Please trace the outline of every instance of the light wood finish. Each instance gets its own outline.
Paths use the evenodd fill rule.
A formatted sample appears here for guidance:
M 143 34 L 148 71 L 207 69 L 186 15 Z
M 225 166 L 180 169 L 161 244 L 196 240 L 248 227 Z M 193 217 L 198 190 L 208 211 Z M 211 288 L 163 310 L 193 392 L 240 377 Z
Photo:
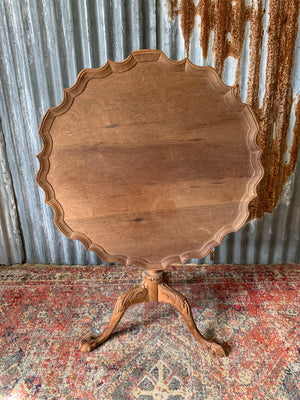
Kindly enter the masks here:
M 173 263 L 182 263 L 191 258 L 203 258 L 214 247 L 220 244 L 225 234 L 239 229 L 248 218 L 248 203 L 255 195 L 255 188 L 262 175 L 262 169 L 259 161 L 260 151 L 256 144 L 257 124 L 250 107 L 235 100 L 233 88 L 222 84 L 213 68 L 195 66 L 187 59 L 177 62 L 169 60 L 162 52 L 155 50 L 143 50 L 132 53 L 125 61 L 118 63 L 109 61 L 102 68 L 82 70 L 74 86 L 64 92 L 64 100 L 60 106 L 48 110 L 40 126 L 44 147 L 39 156 L 41 166 L 37 179 L 46 194 L 46 201 L 55 210 L 55 224 L 69 238 L 81 240 L 88 249 L 97 253 L 102 260 L 130 265 L 139 265 L 149 269 L 163 269 Z
M 201 258 L 207 255 L 213 247 L 219 245 L 226 234 L 239 229 L 248 218 L 248 203 L 255 195 L 255 189 L 263 173 L 259 159 L 261 152 L 256 143 L 257 123 L 250 108 L 236 100 L 233 88 L 223 84 L 213 68 L 195 66 L 187 59 L 177 62 L 169 60 L 161 51 L 153 50 L 134 51 L 125 61 L 118 63 L 108 61 L 102 68 L 82 70 L 73 88 L 65 90 L 63 102 L 57 107 L 47 110 L 39 129 L 44 145 L 39 157 L 40 169 L 36 180 L 46 193 L 46 201 L 55 211 L 55 223 L 67 237 L 79 240 L 90 250 L 95 252 L 103 261 L 140 266 L 148 270 L 139 286 L 121 295 L 117 302 L 109 325 L 100 336 L 87 338 L 80 351 L 90 351 L 109 337 L 130 305 L 138 302 L 153 301 L 170 303 L 178 309 L 196 340 L 215 356 L 222 357 L 225 353 L 222 347 L 203 338 L 196 327 L 187 300 L 163 281 L 163 270 L 172 263 L 183 263 L 191 258 Z
M 141 284 L 126 292 L 120 295 L 115 305 L 112 317 L 108 326 L 100 336 L 89 336 L 80 343 L 80 351 L 85 352 L 90 352 L 109 338 L 119 323 L 126 310 L 132 305 L 138 303 L 152 301 L 163 302 L 173 305 L 181 314 L 187 326 L 194 337 L 200 344 L 204 348 L 212 355 L 218 357 L 225 357 L 226 355 L 225 351 L 222 346 L 215 342 L 206 340 L 197 329 L 192 315 L 190 306 L 186 298 L 181 294 L 167 285 L 164 279 L 163 271 L 154 271 L 143 272 L 143 280 Z

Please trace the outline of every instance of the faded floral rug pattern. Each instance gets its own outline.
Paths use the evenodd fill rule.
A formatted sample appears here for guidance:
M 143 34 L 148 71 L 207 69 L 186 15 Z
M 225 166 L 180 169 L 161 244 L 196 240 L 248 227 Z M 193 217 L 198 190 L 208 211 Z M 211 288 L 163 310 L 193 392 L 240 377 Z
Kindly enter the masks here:
M 208 265 L 202 266 L 188 265 L 169 268 L 167 274 L 169 284 L 186 296 L 190 303 L 197 326 L 206 337 L 214 338 L 230 347 L 229 357 L 217 360 L 202 350 L 187 329 L 182 318 L 171 305 L 152 303 L 134 305 L 128 309 L 111 339 L 89 354 L 77 351 L 79 339 L 91 331 L 98 334 L 109 321 L 117 296 L 140 281 L 141 273 L 140 269 L 129 269 L 119 266 L 32 266 L 0 267 L 0 341 L 1 345 L 0 374 L 0 399 L 44 399 L 163 400 L 228 400 L 261 399 L 300 400 L 300 265 L 286 265 L 256 266 Z

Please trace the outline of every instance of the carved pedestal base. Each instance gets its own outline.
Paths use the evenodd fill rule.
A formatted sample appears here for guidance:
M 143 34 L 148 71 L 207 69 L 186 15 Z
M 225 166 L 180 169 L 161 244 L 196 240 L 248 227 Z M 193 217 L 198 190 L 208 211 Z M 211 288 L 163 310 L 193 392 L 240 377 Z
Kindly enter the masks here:
M 137 286 L 120 295 L 115 305 L 112 317 L 108 325 L 101 335 L 97 336 L 91 336 L 83 340 L 80 346 L 80 351 L 85 352 L 90 352 L 110 337 L 110 336 L 119 323 L 127 308 L 136 303 L 154 301 L 167 303 L 173 305 L 180 312 L 186 323 L 190 331 L 196 340 L 214 356 L 219 357 L 224 357 L 226 354 L 222 346 L 212 341 L 208 341 L 201 335 L 196 326 L 192 315 L 190 306 L 185 297 L 178 292 L 167 285 L 164 281 L 164 276 L 163 271 L 154 271 L 148 271 L 143 273 L 143 281 Z

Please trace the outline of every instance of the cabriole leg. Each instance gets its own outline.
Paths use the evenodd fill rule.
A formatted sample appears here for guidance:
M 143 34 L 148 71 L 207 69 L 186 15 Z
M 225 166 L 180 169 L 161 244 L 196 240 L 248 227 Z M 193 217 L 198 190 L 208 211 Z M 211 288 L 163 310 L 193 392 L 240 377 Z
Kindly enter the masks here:
M 148 291 L 145 287 L 143 283 L 127 291 L 120 295 L 118 299 L 114 308 L 113 314 L 110 321 L 108 325 L 101 335 L 97 336 L 90 336 L 82 341 L 79 348 L 81 352 L 89 352 L 94 349 L 108 339 L 111 335 L 119 323 L 123 315 L 127 309 L 132 305 L 136 303 L 144 302 L 148 301 Z
M 192 315 L 190 306 L 186 298 L 181 294 L 163 282 L 159 285 L 158 292 L 158 301 L 170 304 L 174 306 L 178 310 L 182 316 L 187 326 L 194 337 L 201 345 L 203 347 L 208 350 L 210 354 L 216 357 L 225 357 L 226 354 L 222 346 L 215 342 L 206 340 L 201 334 L 197 328 Z

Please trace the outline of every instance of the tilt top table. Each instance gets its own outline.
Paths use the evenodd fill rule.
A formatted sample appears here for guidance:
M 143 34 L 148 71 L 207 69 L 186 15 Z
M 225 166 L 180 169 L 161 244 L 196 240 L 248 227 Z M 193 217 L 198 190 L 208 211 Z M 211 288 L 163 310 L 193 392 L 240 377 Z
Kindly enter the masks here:
M 130 305 L 141 302 L 154 301 L 170 303 L 178 309 L 196 340 L 212 354 L 219 357 L 225 356 L 225 351 L 219 344 L 206 340 L 196 328 L 187 299 L 164 283 L 163 270 L 173 263 L 185 263 L 188 259 L 205 257 L 214 247 L 220 244 L 227 233 L 238 230 L 247 220 L 249 202 L 255 195 L 255 189 L 263 174 L 260 162 L 260 150 L 256 143 L 257 123 L 250 107 L 236 100 L 233 89 L 222 83 L 213 68 L 196 66 L 188 60 L 172 61 L 159 50 L 142 50 L 134 52 L 122 62 L 108 61 L 102 68 L 82 70 L 74 86 L 64 91 L 64 98 L 60 105 L 47 111 L 41 123 L 39 132 L 45 145 L 39 155 L 40 167 L 36 180 L 45 191 L 46 201 L 55 211 L 55 224 L 68 238 L 80 240 L 88 250 L 94 251 L 103 261 L 143 267 L 144 271 L 141 284 L 120 296 L 115 306 L 112 319 L 102 335 L 87 337 L 80 346 L 81 351 L 91 351 L 109 337 Z

